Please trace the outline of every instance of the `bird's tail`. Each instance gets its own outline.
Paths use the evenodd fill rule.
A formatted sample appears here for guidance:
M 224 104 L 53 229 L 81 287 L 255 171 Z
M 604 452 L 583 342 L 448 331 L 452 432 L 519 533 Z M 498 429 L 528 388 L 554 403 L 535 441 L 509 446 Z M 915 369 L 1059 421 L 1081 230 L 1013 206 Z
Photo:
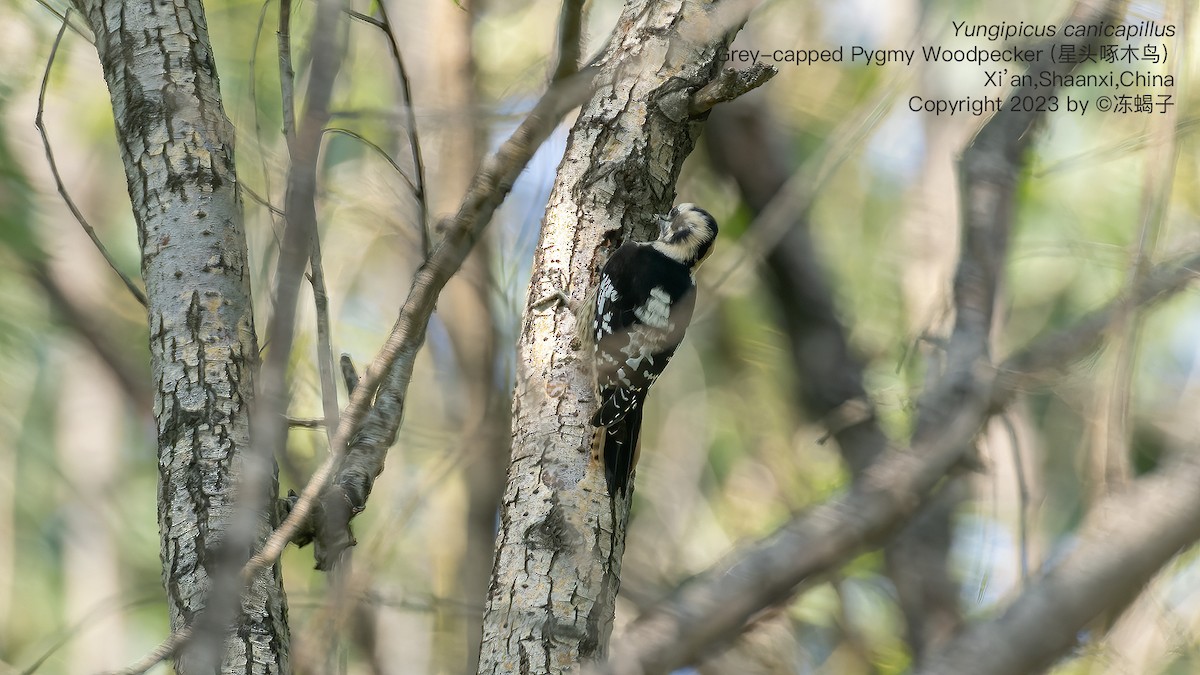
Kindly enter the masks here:
M 642 418 L 641 406 L 636 406 L 614 424 L 606 428 L 604 442 L 604 463 L 606 480 L 610 496 L 615 499 L 619 496 L 624 496 L 636 463 L 637 446 Z

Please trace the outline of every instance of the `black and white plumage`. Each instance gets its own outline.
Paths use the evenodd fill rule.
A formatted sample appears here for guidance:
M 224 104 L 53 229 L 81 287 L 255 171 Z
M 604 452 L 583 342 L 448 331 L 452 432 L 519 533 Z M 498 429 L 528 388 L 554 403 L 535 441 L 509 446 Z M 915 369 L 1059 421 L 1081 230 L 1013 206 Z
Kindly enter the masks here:
M 643 406 L 649 387 L 655 382 L 682 340 L 695 306 L 695 270 L 711 252 L 719 228 L 710 213 L 686 202 L 659 219 L 660 237 L 653 242 L 626 242 L 614 252 L 603 267 L 597 287 L 579 309 L 576 325 L 585 349 L 592 351 L 595 379 L 600 404 L 590 423 L 604 429 L 604 466 L 609 493 L 613 498 L 624 494 L 634 467 Z

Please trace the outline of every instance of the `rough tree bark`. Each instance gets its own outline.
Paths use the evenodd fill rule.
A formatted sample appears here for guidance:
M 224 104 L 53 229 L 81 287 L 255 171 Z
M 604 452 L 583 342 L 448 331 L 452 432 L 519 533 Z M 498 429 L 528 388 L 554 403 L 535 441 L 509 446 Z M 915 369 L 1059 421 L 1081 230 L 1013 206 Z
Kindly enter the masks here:
M 544 312 L 527 311 L 518 344 L 518 373 L 513 408 L 513 451 L 483 632 L 479 673 L 556 673 L 604 655 L 614 616 L 628 504 L 610 502 L 597 458 L 591 455 L 592 429 L 587 421 L 595 403 L 589 375 L 572 344 L 575 326 L 570 312 L 562 308 Z M 673 201 L 675 180 L 700 131 L 703 117 L 688 115 L 693 96 L 717 75 L 716 50 L 736 33 L 746 8 L 731 2 L 704 4 L 676 0 L 628 2 L 606 49 L 595 63 L 601 68 L 597 92 L 583 108 L 573 128 L 547 208 L 531 278 L 529 304 L 558 287 L 578 301 L 591 289 L 598 264 L 622 239 L 649 239 L 653 214 L 666 211 Z
M 233 158 L 233 129 L 225 116 L 202 4 L 197 0 L 126 3 L 97 0 L 73 0 L 92 28 L 112 101 L 118 138 L 142 252 L 142 271 L 146 286 L 159 451 L 159 517 L 163 577 L 173 631 L 189 625 L 205 605 L 217 552 L 234 508 L 234 480 L 250 449 L 250 409 L 258 354 L 252 313 L 246 242 Z M 178 673 L 213 672 L 277 673 L 288 672 L 288 633 L 284 595 L 278 566 L 257 577 L 243 598 L 236 625 L 220 656 L 185 649 L 178 657 Z M 269 534 L 277 515 L 263 511 L 257 516 L 258 544 Z M 260 490 L 274 498 L 278 485 L 269 474 Z

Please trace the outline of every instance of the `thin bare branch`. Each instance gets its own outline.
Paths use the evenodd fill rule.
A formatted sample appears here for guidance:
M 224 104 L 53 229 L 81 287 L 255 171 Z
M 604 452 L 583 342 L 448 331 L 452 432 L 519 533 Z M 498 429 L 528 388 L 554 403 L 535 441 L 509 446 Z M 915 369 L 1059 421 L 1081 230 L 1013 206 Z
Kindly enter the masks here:
M 296 141 L 296 132 L 294 90 L 294 83 L 295 75 L 291 55 L 290 34 L 291 0 L 280 0 L 279 23 L 277 38 L 283 126 L 286 141 L 290 153 Z
M 413 180 L 406 179 L 413 191 L 418 208 L 418 220 L 421 228 L 423 253 L 425 259 L 429 259 L 432 244 L 428 211 L 428 200 L 426 190 L 425 169 L 422 157 L 409 78 L 386 8 L 386 2 L 375 3 L 380 13 L 380 20 L 354 11 L 347 12 L 351 17 L 363 21 L 380 29 L 386 37 L 397 71 L 403 99 L 402 107 L 406 116 L 405 126 L 415 174 Z
M 35 0 L 38 4 L 52 14 L 61 21 L 67 24 L 70 29 L 90 44 L 94 44 L 94 40 L 88 30 L 79 27 L 69 22 L 70 8 L 65 12 L 60 13 L 58 9 L 51 5 L 45 0 Z
M 416 193 L 417 187 L 412 180 L 402 169 L 399 165 L 383 148 L 356 132 L 351 130 L 339 127 L 327 127 L 323 133 L 333 133 L 345 135 L 361 143 L 371 149 L 388 163 L 408 186 L 412 190 Z
M 172 633 L 162 642 L 150 652 L 137 661 L 122 669 L 110 672 L 105 675 L 141 675 L 149 670 L 159 663 L 170 658 L 175 655 L 190 638 L 192 632 L 190 627 L 185 627 L 180 630 Z
M 40 86 L 35 124 L 41 138 L 45 154 L 58 191 L 74 217 L 110 267 L 116 273 L 133 296 L 144 307 L 148 307 L 148 301 L 145 294 L 117 265 L 109 252 L 71 197 L 61 177 L 43 119 L 45 98 L 50 73 L 62 38 L 68 26 L 72 8 L 67 8 L 62 18 L 63 22 L 54 40 Z
M 339 411 L 332 342 L 332 331 L 329 314 L 329 301 L 323 269 L 319 234 L 314 231 L 311 243 L 310 270 L 308 277 L 312 287 L 316 318 L 317 340 L 317 360 L 321 390 L 322 407 L 327 438 L 332 443 L 334 430 L 337 426 Z
M 242 182 L 239 186 L 242 191 L 254 201 L 267 209 L 274 216 L 281 217 L 285 215 L 283 209 L 275 206 L 265 197 L 259 194 Z

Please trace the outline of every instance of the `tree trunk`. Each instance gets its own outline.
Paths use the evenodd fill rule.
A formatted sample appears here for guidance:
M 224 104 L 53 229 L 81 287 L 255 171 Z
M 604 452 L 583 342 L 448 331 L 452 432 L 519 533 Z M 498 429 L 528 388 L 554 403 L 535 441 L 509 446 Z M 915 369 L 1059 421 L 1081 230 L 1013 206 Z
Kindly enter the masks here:
M 159 518 L 163 574 L 173 631 L 191 624 L 208 599 L 217 551 L 234 508 L 234 487 L 250 447 L 250 408 L 258 356 L 251 303 L 247 250 L 233 157 L 233 130 L 224 112 L 202 4 L 197 0 L 125 3 L 102 0 L 74 0 L 96 35 L 96 45 L 111 95 L 119 142 L 142 251 L 142 271 L 149 301 L 150 342 L 159 446 Z M 260 575 L 242 600 L 241 611 L 221 655 L 196 646 L 178 656 L 177 671 L 184 674 L 216 672 L 287 673 L 288 635 L 284 594 L 277 564 L 268 574 Z M 258 515 L 258 542 L 266 538 L 277 516 L 265 510 Z M 272 476 L 256 492 L 274 497 L 278 487 Z
M 561 308 L 543 312 L 527 311 L 518 344 L 518 372 L 513 408 L 513 450 L 497 543 L 497 554 L 484 622 L 479 673 L 558 673 L 605 654 L 615 610 L 629 501 L 610 502 L 600 460 L 592 454 L 590 417 L 595 403 L 589 371 L 571 345 L 576 330 L 571 312 Z M 704 119 L 687 115 L 690 97 L 717 74 L 716 51 L 742 19 L 732 2 L 701 6 L 679 0 L 647 1 L 629 1 L 601 59 L 598 92 L 584 106 L 570 136 L 549 202 L 536 254 L 530 285 L 530 303 L 558 287 L 580 301 L 595 282 L 593 271 L 621 239 L 648 239 L 654 215 L 670 209 L 681 164 L 691 151 Z

